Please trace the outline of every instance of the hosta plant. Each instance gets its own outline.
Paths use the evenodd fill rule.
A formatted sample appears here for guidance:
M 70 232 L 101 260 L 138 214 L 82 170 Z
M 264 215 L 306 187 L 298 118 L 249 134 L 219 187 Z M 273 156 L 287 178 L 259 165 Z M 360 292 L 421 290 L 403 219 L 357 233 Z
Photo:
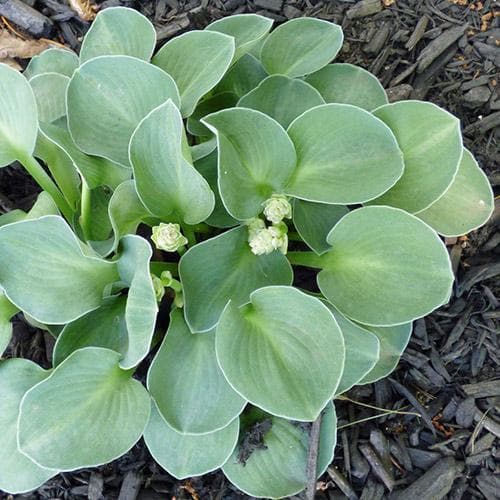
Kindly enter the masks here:
M 157 50 L 155 32 L 147 18 L 125 7 L 102 10 L 84 38 L 80 54 L 52 48 L 33 59 L 23 74 L 0 64 L 0 167 L 19 161 L 43 189 L 30 212 L 15 210 L 0 217 L 0 354 L 6 350 L 12 336 L 11 318 L 16 314 L 55 337 L 51 370 L 23 358 L 0 361 L 0 489 L 12 493 L 31 491 L 60 472 L 104 464 L 125 454 L 142 436 L 156 462 L 178 479 L 222 469 L 229 480 L 250 496 L 276 498 L 295 494 L 305 487 L 310 423 L 321 418 L 317 475 L 332 461 L 336 438 L 335 398 L 355 385 L 373 382 L 391 373 L 408 342 L 414 321 L 449 301 L 454 277 L 442 236 L 462 235 L 484 224 L 492 210 L 492 189 L 471 154 L 463 148 L 458 119 L 428 102 L 410 101 L 391 103 L 374 75 L 349 64 L 332 63 L 343 42 L 341 27 L 322 20 L 300 17 L 272 29 L 272 20 L 253 14 L 232 16 L 174 38 Z

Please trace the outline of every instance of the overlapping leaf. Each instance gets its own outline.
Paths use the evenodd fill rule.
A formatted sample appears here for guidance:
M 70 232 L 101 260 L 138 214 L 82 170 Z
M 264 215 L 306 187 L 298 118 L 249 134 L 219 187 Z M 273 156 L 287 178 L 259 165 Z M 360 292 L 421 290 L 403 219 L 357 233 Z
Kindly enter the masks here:
M 79 60 L 77 55 L 67 49 L 49 48 L 31 59 L 23 74 L 28 80 L 34 77 L 34 76 L 46 73 L 57 73 L 69 77 L 71 77 L 73 73 L 77 68 L 79 64 Z
M 57 471 L 43 468 L 34 463 L 19 451 L 17 447 L 17 422 L 19 414 L 19 405 L 25 393 L 32 387 L 46 378 L 50 374 L 31 361 L 23 359 L 11 359 L 0 362 L 0 399 L 2 403 L 2 410 L 0 414 L 0 427 L 2 431 L 2 445 L 0 449 L 0 490 L 13 494 L 28 492 L 40 486 L 57 473 Z
M 19 311 L 7 298 L 0 287 L 0 358 L 9 344 L 12 336 L 12 325 L 10 321 L 11 317 L 15 315 Z
M 68 88 L 67 98 L 69 130 L 77 146 L 85 153 L 103 157 L 125 166 L 129 166 L 128 149 L 130 138 L 137 126 L 146 115 L 170 98 L 177 106 L 179 102 L 178 90 L 172 78 L 162 70 L 141 60 L 128 56 L 101 56 L 85 62 L 74 74 Z
M 4 288 L 7 297 L 20 309 L 26 312 L 38 321 L 47 324 L 65 324 L 102 305 L 104 288 L 119 279 L 116 263 L 108 262 L 85 254 L 79 242 L 69 227 L 60 216 L 46 216 L 33 220 L 27 220 L 0 227 L 0 253 L 9 265 L 0 267 L 0 286 Z
M 83 63 L 93 58 L 104 55 L 126 55 L 149 61 L 153 53 L 156 42 L 156 32 L 151 22 L 143 15 L 136 10 L 124 7 L 111 7 L 99 12 L 83 40 L 80 52 L 80 62 Z
M 394 134 L 404 155 L 404 174 L 394 187 L 370 203 L 381 205 L 390 205 L 414 213 L 425 209 L 444 193 L 455 177 L 462 154 L 462 143 L 459 120 L 448 112 L 429 102 L 413 101 L 403 101 L 377 108 L 373 113 L 388 125 Z
M 229 67 L 235 52 L 235 45 L 233 37 L 213 31 L 198 31 L 194 30 L 176 37 L 165 44 L 153 58 L 153 63 L 161 68 L 174 78 L 179 90 L 181 104 L 180 108 L 183 118 L 191 115 L 200 98 L 212 89 L 221 79 Z
M 246 227 L 238 227 L 198 244 L 187 251 L 181 258 L 179 269 L 185 297 L 185 318 L 191 330 L 197 332 L 208 331 L 216 325 L 223 310 L 229 300 L 236 306 L 246 303 L 251 292 L 264 286 L 273 285 L 290 285 L 293 279 L 291 267 L 286 258 L 280 252 L 274 252 L 268 255 L 257 256 L 252 253 L 247 242 L 248 232 Z
M 185 158 L 182 151 L 183 127 L 181 115 L 170 99 L 147 115 L 134 132 L 130 142 L 130 162 L 133 168 L 138 195 L 150 212 L 163 219 L 171 217 L 175 220 L 179 219 L 189 224 L 195 224 L 207 219 L 214 207 L 214 196 L 207 182 Z
M 131 378 L 131 373 L 120 369 L 118 363 L 120 355 L 108 349 L 89 347 L 74 352 L 52 372 L 50 376 L 27 392 L 21 402 L 18 426 L 18 443 L 20 451 L 36 463 L 47 468 L 63 471 L 95 466 L 112 461 L 126 452 L 139 440 L 149 419 L 151 402 L 148 393 L 138 381 Z
M 224 428 L 241 413 L 247 401 L 237 394 L 228 383 L 218 365 L 215 348 L 215 331 L 203 334 L 192 334 L 186 324 L 181 310 L 176 309 L 171 314 L 170 324 L 167 333 L 158 353 L 152 363 L 148 375 L 148 388 L 162 416 L 171 428 L 181 434 L 206 434 Z
M 340 104 L 327 104 L 311 109 L 300 116 L 288 127 L 288 132 L 294 144 L 297 155 L 297 166 L 286 189 L 288 194 L 305 200 L 336 204 L 348 204 L 359 203 L 376 197 L 393 186 L 403 173 L 403 158 L 395 138 L 391 131 L 383 122 L 364 110 L 350 105 Z
M 296 157 L 293 144 L 283 128 L 273 119 L 258 111 L 242 108 L 233 108 L 209 115 L 203 120 L 217 135 L 219 157 L 218 162 L 218 179 L 221 197 L 230 215 L 239 220 L 245 220 L 257 216 L 262 210 L 262 203 L 273 194 L 282 192 L 295 166 Z
M 32 77 L 29 82 L 36 98 L 38 113 L 38 117 L 40 121 L 50 123 L 66 116 L 66 91 L 70 80 L 67 76 L 57 73 L 44 73 Z
M 449 298 L 454 277 L 446 248 L 434 231 L 419 219 L 399 209 L 382 206 L 359 208 L 344 216 L 329 233 L 327 241 L 333 248 L 323 256 L 323 269 L 318 276 L 318 284 L 325 297 L 344 315 L 363 324 L 385 326 L 407 323 L 430 312 L 446 302 Z
M 439 233 L 445 236 L 459 236 L 467 233 L 483 225 L 491 216 L 494 206 L 493 192 L 488 179 L 468 150 L 464 149 L 463 154 L 456 177 L 443 195 L 426 209 L 416 215 Z
M 250 295 L 250 303 L 239 308 L 232 301 L 226 306 L 217 326 L 216 339 L 217 358 L 228 381 L 241 395 L 253 404 L 274 415 L 302 421 L 314 421 L 328 401 L 333 397 L 341 378 L 344 367 L 345 352 L 342 334 L 332 314 L 322 302 L 291 287 L 270 287 L 258 289 Z

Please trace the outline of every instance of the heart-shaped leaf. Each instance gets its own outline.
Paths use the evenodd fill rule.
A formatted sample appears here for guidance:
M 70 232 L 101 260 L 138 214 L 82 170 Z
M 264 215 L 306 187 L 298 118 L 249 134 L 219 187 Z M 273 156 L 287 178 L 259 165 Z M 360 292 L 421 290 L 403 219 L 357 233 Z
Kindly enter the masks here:
M 161 414 L 171 428 L 182 434 L 206 434 L 224 428 L 240 414 L 246 403 L 229 385 L 217 363 L 215 347 L 215 330 L 205 334 L 192 334 L 186 324 L 181 311 L 177 309 L 171 313 L 170 325 L 161 347 L 153 361 L 148 374 L 148 388 Z
M 331 248 L 327 241 L 327 235 L 333 227 L 349 210 L 344 205 L 332 205 L 321 203 L 310 202 L 305 200 L 295 199 L 293 205 L 293 222 L 297 231 L 306 244 L 316 253 L 321 255 Z
M 261 60 L 268 74 L 280 74 L 292 77 L 298 77 L 317 71 L 334 59 L 343 44 L 343 36 L 341 27 L 330 22 L 314 18 L 297 18 L 289 21 L 276 28 L 267 38 L 261 50 Z
M 27 220 L 0 227 L 0 254 L 9 265 L 0 267 L 0 283 L 10 301 L 38 321 L 45 324 L 65 324 L 102 305 L 104 288 L 119 279 L 116 264 L 85 255 L 79 242 L 69 227 L 61 217 L 48 215 L 34 220 Z M 47 294 L 49 288 L 51 293 Z
M 300 116 L 288 127 L 288 132 L 295 146 L 297 154 L 297 167 L 286 189 L 287 194 L 311 201 L 336 204 L 351 204 L 358 203 L 374 198 L 390 188 L 401 177 L 404 167 L 402 154 L 390 129 L 381 121 L 365 110 L 347 104 L 328 104 L 311 109 Z
M 239 445 L 223 467 L 223 471 L 227 478 L 238 488 L 253 497 L 274 498 L 288 497 L 297 493 L 304 489 L 307 483 L 307 461 L 309 446 L 309 430 L 296 422 L 291 422 L 278 417 L 264 415 L 260 416 L 260 421 L 251 420 L 245 427 L 242 422 L 242 428 Z M 333 404 L 329 403 L 322 416 L 317 467 L 317 477 L 321 475 L 333 459 L 333 454 L 336 443 L 336 416 Z M 252 445 L 252 435 L 259 441 L 257 445 Z M 251 436 L 245 440 L 246 434 Z
M 323 261 L 323 269 L 318 276 L 318 284 L 323 294 L 341 313 L 358 322 L 370 325 L 385 326 L 406 323 L 425 315 L 448 301 L 454 277 L 446 248 L 435 232 L 419 219 L 399 209 L 382 206 L 359 208 L 344 216 L 329 233 L 327 241 L 333 248 L 321 257 Z
M 125 319 L 126 296 L 113 296 L 105 299 L 100 307 L 90 312 L 78 319 L 66 325 L 58 336 L 53 353 L 53 367 L 59 365 L 73 352 L 84 347 L 103 347 L 123 354 L 127 348 L 127 331 Z
M 238 225 L 238 221 L 231 216 L 227 211 L 223 203 L 219 192 L 218 181 L 218 171 L 217 164 L 218 156 L 217 151 L 213 150 L 210 154 L 195 161 L 194 166 L 207 181 L 215 196 L 215 203 L 214 210 L 205 222 L 210 225 L 219 228 L 226 228 Z
M 0 362 L 0 398 L 2 402 L 2 410 L 0 414 L 0 427 L 2 431 L 2 445 L 0 449 L 0 490 L 13 494 L 18 494 L 30 491 L 40 486 L 57 473 L 57 471 L 44 469 L 35 464 L 24 455 L 18 451 L 16 437 L 20 402 L 25 393 L 32 387 L 46 378 L 50 374 L 31 361 L 24 359 L 11 359 Z
M 171 77 L 160 69 L 141 60 L 128 56 L 100 56 L 85 63 L 74 73 L 68 88 L 67 98 L 69 130 L 77 146 L 85 153 L 103 157 L 125 166 L 129 166 L 128 149 L 130 138 L 140 121 L 155 108 L 171 98 L 177 106 L 179 102 L 179 96 L 175 83 Z
M 189 224 L 197 224 L 206 219 L 214 208 L 214 196 L 207 182 L 184 157 L 182 147 L 184 129 L 181 114 L 170 99 L 147 115 L 134 132 L 130 141 L 130 162 L 133 168 L 138 195 L 150 212 L 163 219 L 170 217 L 178 218 Z
M 233 93 L 240 98 L 256 87 L 267 75 L 261 63 L 257 58 L 250 54 L 245 54 L 230 68 L 216 87 L 214 91 L 218 93 L 227 92 Z
M 221 197 L 230 215 L 239 220 L 245 220 L 256 216 L 263 210 L 262 203 L 276 193 L 281 194 L 295 166 L 296 156 L 292 142 L 283 128 L 273 119 L 258 111 L 242 108 L 232 108 L 212 114 L 202 120 L 217 136 L 219 157 L 218 162 L 218 175 Z
M 464 149 L 463 154 L 456 177 L 443 195 L 426 209 L 416 215 L 439 233 L 445 236 L 461 236 L 483 225 L 490 217 L 494 208 L 494 196 L 488 179 L 468 150 Z
M 38 129 L 37 106 L 33 92 L 27 80 L 17 71 L 0 62 L 0 168 L 8 165 L 18 159 L 31 156 L 34 151 Z
M 371 371 L 367 373 L 358 384 L 366 384 L 375 382 L 389 375 L 396 367 L 402 354 L 408 345 L 412 331 L 412 323 L 389 327 L 379 327 L 367 326 L 366 328 L 376 335 L 379 341 L 380 347 L 380 355 L 378 361 Z
M 69 50 L 66 49 L 50 48 L 33 57 L 30 61 L 23 74 L 28 80 L 32 78 L 36 75 L 47 73 L 56 73 L 70 77 L 77 68 L 79 64 L 78 56 Z
M 160 414 L 157 408 L 153 405 L 149 422 L 144 434 L 144 439 L 149 450 L 154 459 L 170 474 L 178 479 L 184 479 L 190 477 L 204 475 L 217 469 L 223 465 L 234 450 L 238 439 L 239 427 L 239 419 L 235 419 L 227 427 L 211 433 L 199 435 L 190 435 L 178 433 L 167 424 Z
M 83 63 L 93 58 L 104 55 L 126 55 L 149 61 L 153 53 L 156 42 L 156 32 L 151 22 L 143 15 L 136 10 L 124 7 L 110 7 L 99 12 L 83 40 L 80 52 L 80 62 Z
M 129 369 L 136 366 L 148 353 L 151 345 L 158 309 L 156 296 L 149 268 L 152 251 L 151 247 L 147 241 L 137 235 L 125 235 L 120 242 L 120 253 L 117 266 L 121 280 L 129 286 L 125 312 L 125 318 L 127 329 L 127 341 L 123 359 L 120 360 L 120 366 L 124 369 Z
M 118 363 L 120 355 L 108 349 L 89 347 L 74 352 L 52 372 L 50 376 L 27 392 L 22 399 L 18 424 L 18 443 L 20 451 L 36 463 L 55 470 L 66 471 L 108 463 L 124 454 L 140 439 L 150 416 L 151 400 L 145 388 L 126 371 L 120 369 Z
M 378 107 L 388 103 L 387 96 L 383 87 L 379 81 L 373 74 L 362 68 L 351 64 L 341 63 L 337 63 L 328 65 L 307 77 L 306 82 L 316 88 L 327 103 L 337 103 L 350 104 L 364 109 L 370 111 Z
M 153 63 L 173 77 L 178 87 L 180 94 L 181 105 L 180 109 L 183 117 L 191 115 L 201 97 L 211 90 L 221 79 L 229 67 L 235 52 L 235 43 L 233 37 L 212 31 L 200 31 L 194 30 L 175 37 L 164 45 L 153 58 Z
M 44 73 L 32 77 L 29 82 L 34 93 L 37 104 L 38 114 L 39 121 L 50 123 L 66 116 L 66 91 L 70 80 L 67 76 L 56 73 Z
M 268 34 L 271 29 L 273 23 L 272 19 L 256 14 L 238 14 L 226 17 L 213 22 L 205 28 L 206 30 L 218 32 L 231 36 L 235 39 L 235 53 L 232 61 L 237 60 L 254 47 L 262 39 Z
M 292 269 L 286 258 L 279 252 L 258 256 L 251 252 L 248 242 L 248 231 L 246 227 L 238 227 L 198 244 L 190 249 L 182 256 L 179 266 L 185 301 L 185 315 L 187 323 L 192 331 L 197 332 L 208 331 L 216 325 L 223 310 L 230 299 L 235 306 L 246 303 L 251 292 L 266 285 L 290 285 L 293 278 Z
M 96 156 L 87 155 L 78 149 L 67 129 L 51 124 L 40 124 L 40 130 L 35 155 L 47 163 L 51 171 L 62 188 L 60 178 L 71 176 L 69 165 L 72 165 L 85 181 L 90 190 L 105 185 L 113 189 L 132 175 L 130 170 L 109 160 Z M 68 189 L 63 189 L 65 195 Z
M 370 204 L 389 205 L 414 213 L 425 209 L 444 193 L 456 175 L 463 150 L 459 120 L 448 112 L 429 102 L 403 101 L 379 107 L 373 114 L 384 121 L 392 130 L 404 155 L 404 174 L 394 187 L 375 200 Z
M 362 380 L 376 365 L 379 360 L 380 350 L 379 340 L 376 335 L 352 322 L 341 314 L 330 305 L 326 304 L 334 316 L 341 331 L 343 336 L 346 351 L 346 355 L 344 369 L 340 383 L 336 391 L 336 396 L 347 391 Z
M 257 110 L 262 112 L 273 118 L 285 128 L 289 126 L 292 121 L 304 112 L 314 107 L 325 103 L 319 92 L 307 83 L 301 80 L 291 78 L 281 75 L 273 75 L 264 79 L 258 86 L 240 99 L 238 106 Z
M 259 289 L 250 295 L 250 304 L 239 307 L 230 301 L 222 313 L 217 327 L 216 338 L 217 357 L 224 374 L 235 390 L 251 403 L 274 415 L 301 421 L 314 421 L 335 392 L 342 376 L 344 365 L 345 352 L 342 334 L 332 314 L 322 302 L 292 287 L 272 286 Z

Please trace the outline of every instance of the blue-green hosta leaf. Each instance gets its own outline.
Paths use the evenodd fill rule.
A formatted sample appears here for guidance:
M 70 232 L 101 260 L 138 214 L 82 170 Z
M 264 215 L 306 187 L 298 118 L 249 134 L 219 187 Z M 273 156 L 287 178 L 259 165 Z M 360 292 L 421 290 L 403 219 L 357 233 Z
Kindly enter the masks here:
M 184 157 L 182 147 L 183 127 L 182 116 L 170 99 L 147 115 L 134 132 L 130 142 L 130 162 L 133 168 L 138 195 L 150 212 L 162 219 L 173 217 L 189 224 L 197 224 L 206 219 L 214 209 L 214 196 L 207 182 Z
M 412 323 L 399 325 L 390 327 L 380 327 L 366 326 L 365 328 L 369 330 L 378 337 L 380 348 L 380 354 L 379 359 L 375 366 L 357 383 L 362 384 L 373 383 L 389 375 L 396 367 L 402 354 L 408 345 L 412 331 Z
M 100 56 L 85 63 L 75 72 L 68 87 L 67 100 L 69 129 L 75 143 L 85 153 L 103 157 L 125 166 L 129 166 L 128 149 L 130 138 L 140 121 L 154 109 L 169 99 L 173 100 L 175 104 L 179 104 L 178 90 L 172 78 L 162 70 L 141 60 L 128 56 Z
M 205 137 L 212 136 L 212 132 L 204 125 L 199 121 L 209 114 L 225 109 L 236 106 L 238 99 L 234 93 L 230 92 L 223 92 L 212 95 L 199 103 L 191 116 L 187 119 L 187 129 L 190 134 L 201 137 Z
M 104 289 L 110 284 L 118 280 L 117 264 L 85 255 L 79 242 L 69 227 L 61 217 L 48 215 L 35 220 L 27 220 L 0 227 L 0 254 L 8 265 L 0 266 L 0 284 L 11 302 L 38 321 L 47 324 L 65 324 L 100 306 L 102 302 Z
M 402 101 L 383 106 L 375 110 L 374 114 L 388 125 L 394 134 L 403 153 L 405 166 L 404 174 L 394 187 L 376 199 L 371 201 L 371 204 L 396 206 L 414 214 L 426 208 L 439 198 L 451 184 L 457 172 L 463 149 L 459 120 L 448 112 L 429 102 L 411 101 Z
M 0 359 L 8 346 L 10 342 L 12 335 L 12 325 L 10 321 L 11 317 L 15 315 L 19 310 L 19 309 L 10 302 L 5 295 L 2 289 L 0 287 Z M 0 485 L 1 487 L 1 480 Z M 1 458 L 0 461 L 1 464 Z
M 100 186 L 89 191 L 89 202 L 90 208 L 88 216 L 88 227 L 85 235 L 87 241 L 94 249 L 98 250 L 104 241 L 110 238 L 112 231 L 112 225 L 109 217 L 108 208 L 112 194 L 111 190 L 104 186 Z
M 402 154 L 390 129 L 381 121 L 365 110 L 347 104 L 327 104 L 311 109 L 300 116 L 288 127 L 288 132 L 295 146 L 297 154 L 297 166 L 286 189 L 287 194 L 306 200 L 334 204 L 353 204 L 372 199 L 384 192 L 396 183 L 403 173 L 404 166 Z
M 346 355 L 344 369 L 340 383 L 336 391 L 336 396 L 347 391 L 362 380 L 376 365 L 379 360 L 380 352 L 380 344 L 376 335 L 364 328 L 352 322 L 337 311 L 333 306 L 326 304 L 334 316 L 341 331 L 345 343 Z
M 37 107 L 33 92 L 27 80 L 17 71 L 0 62 L 0 168 L 5 166 L 22 157 L 31 156 L 35 147 L 38 128 Z
M 333 396 L 341 379 L 344 367 L 345 351 L 342 335 L 333 315 L 322 302 L 292 287 L 272 286 L 256 290 L 250 296 L 250 303 L 239 307 L 230 301 L 225 308 L 217 325 L 216 342 L 217 357 L 224 374 L 235 390 L 251 403 L 274 415 L 301 421 L 313 421 Z
M 307 83 L 298 79 L 294 79 L 281 75 L 273 75 L 266 78 L 254 89 L 240 99 L 238 103 L 239 107 L 254 109 L 262 112 L 273 118 L 285 128 L 289 126 L 292 121 L 304 112 L 312 108 L 325 103 L 322 97 L 318 91 Z
M 151 22 L 136 10 L 124 7 L 112 7 L 99 12 L 83 40 L 80 53 L 80 62 L 83 63 L 90 59 L 104 55 L 126 55 L 149 61 L 153 53 L 156 42 L 156 32 Z
M 217 141 L 215 135 L 207 140 L 198 144 L 195 144 L 190 147 L 190 155 L 193 162 L 195 162 L 208 156 L 216 149 L 217 145 Z
M 293 278 L 292 268 L 284 255 L 278 252 L 260 256 L 255 255 L 251 252 L 248 242 L 248 231 L 246 227 L 238 227 L 196 245 L 188 250 L 181 258 L 179 269 L 184 292 L 185 304 L 184 310 L 187 323 L 192 331 L 197 332 L 208 331 L 216 325 L 223 310 L 230 299 L 235 306 L 246 303 L 251 292 L 266 285 L 290 285 Z
M 56 73 L 70 77 L 77 68 L 79 64 L 78 56 L 72 52 L 66 49 L 50 48 L 31 59 L 23 74 L 28 80 L 37 75 L 48 73 Z
M 18 443 L 20 451 L 36 463 L 47 468 L 63 471 L 95 466 L 110 462 L 127 452 L 140 438 L 149 419 L 151 404 L 150 396 L 140 382 L 132 378 L 130 371 L 123 371 L 118 364 L 120 355 L 108 349 L 89 347 L 74 352 L 52 372 L 50 376 L 27 392 L 21 402 L 18 426 Z
M 456 177 L 443 195 L 425 210 L 417 213 L 418 217 L 432 227 L 440 234 L 447 236 L 460 236 L 480 227 L 490 218 L 494 208 L 494 198 L 491 186 L 486 176 L 468 150 L 464 149 L 463 154 Z
M 252 497 L 265 498 L 281 498 L 293 495 L 304 489 L 307 483 L 307 461 L 309 446 L 309 432 L 295 422 L 291 422 L 278 417 L 268 416 L 262 416 L 261 424 L 265 422 L 270 423 L 271 427 L 264 435 L 263 442 L 264 446 L 253 450 L 250 455 L 243 461 L 245 454 L 241 449 L 242 440 L 249 429 L 243 429 L 239 445 L 223 467 L 223 471 L 227 478 L 238 488 Z M 322 416 L 317 467 L 317 477 L 321 475 L 333 459 L 333 454 L 336 443 L 336 416 L 333 404 L 329 403 Z
M 0 227 L 15 222 L 31 219 L 36 219 L 46 215 L 60 215 L 59 211 L 52 198 L 49 194 L 44 191 L 41 191 L 32 207 L 27 213 L 19 209 L 13 210 L 2 215 L 0 215 Z
M 220 193 L 225 206 L 230 214 L 236 219 L 245 220 L 256 216 L 262 212 L 262 203 L 274 193 L 281 194 L 295 167 L 296 155 L 292 142 L 281 125 L 271 118 L 258 111 L 242 108 L 232 108 L 215 113 L 202 120 L 217 136 L 219 157 L 218 162 L 218 174 Z
M 280 74 L 292 77 L 299 77 L 317 71 L 334 59 L 343 44 L 343 36 L 341 27 L 330 22 L 314 18 L 298 18 L 289 21 L 276 28 L 267 38 L 262 48 L 261 59 L 266 71 L 270 74 Z
M 119 240 L 127 234 L 135 234 L 140 223 L 153 217 L 148 210 L 144 207 L 137 194 L 134 180 L 128 180 L 119 185 L 113 193 L 108 208 L 110 220 L 113 228 L 114 236 L 112 245 L 109 250 L 110 252 L 116 250 Z
M 173 38 L 162 47 L 153 58 L 153 63 L 173 77 L 179 89 L 181 104 L 180 108 L 183 118 L 191 115 L 201 97 L 210 91 L 221 79 L 229 67 L 235 52 L 235 45 L 233 37 L 212 31 L 200 31 L 194 30 Z
M 162 416 L 171 428 L 182 434 L 201 434 L 210 433 L 225 427 L 239 415 L 247 402 L 234 391 L 225 378 L 217 362 L 215 347 L 215 331 L 203 334 L 192 334 L 185 322 L 182 311 L 176 308 L 171 314 L 169 328 L 161 346 L 151 365 L 148 375 L 148 388 Z
M 217 151 L 214 151 L 209 154 L 194 162 L 194 166 L 198 171 L 207 181 L 215 196 L 215 204 L 214 209 L 210 216 L 206 219 L 206 223 L 214 227 L 223 228 L 233 227 L 238 225 L 238 221 L 231 216 L 227 211 L 222 201 L 219 190 L 218 181 L 218 171 L 217 164 L 218 156 Z
M 17 422 L 19 414 L 19 406 L 22 398 L 29 389 L 46 378 L 50 374 L 31 361 L 24 359 L 10 359 L 5 361 L 0 361 L 0 399 L 2 403 L 2 410 L 0 414 L 0 427 L 2 431 L 2 445 L 0 449 L 0 489 L 11 494 L 18 494 L 30 491 L 40 486 L 58 472 L 54 470 L 48 470 L 38 466 L 18 451 L 16 438 L 17 432 Z
M 106 185 L 113 189 L 131 176 L 131 170 L 104 158 L 88 155 L 79 150 L 67 129 L 50 124 L 41 124 L 35 155 L 47 163 L 52 172 L 60 172 L 59 178 L 66 171 L 70 170 L 69 165 L 73 166 L 76 171 L 82 176 L 91 190 L 99 186 Z
M 144 439 L 149 450 L 154 459 L 170 474 L 178 479 L 184 479 L 190 477 L 204 475 L 217 469 L 225 463 L 235 448 L 238 439 L 239 427 L 239 419 L 236 419 L 223 429 L 211 433 L 200 435 L 190 435 L 178 433 L 167 424 L 160 414 L 157 408 L 153 405 L 149 422 L 144 433 Z
M 267 75 L 261 63 L 257 58 L 250 54 L 245 54 L 230 68 L 216 87 L 214 91 L 218 93 L 225 92 L 231 92 L 240 98 L 256 87 Z
M 321 255 L 331 248 L 326 239 L 328 234 L 335 224 L 345 215 L 349 212 L 346 206 L 340 205 L 332 205 L 321 203 L 310 202 L 305 200 L 295 199 L 293 203 L 293 222 L 297 231 L 306 244 L 316 253 Z
M 318 90 L 327 103 L 339 103 L 350 104 L 364 109 L 370 111 L 378 107 L 388 103 L 387 96 L 383 87 L 379 81 L 373 74 L 362 68 L 351 64 L 341 63 L 337 63 L 328 65 L 307 77 L 305 81 Z
M 153 336 L 158 308 L 154 287 L 149 269 L 149 265 L 152 254 L 151 247 L 145 239 L 135 235 L 125 235 L 120 242 L 121 253 L 117 265 L 121 280 L 129 286 L 125 314 L 125 318 L 127 329 L 127 343 L 123 358 L 120 362 L 120 366 L 125 369 L 134 367 L 148 354 Z
M 100 307 L 86 314 L 80 318 L 66 325 L 58 337 L 53 351 L 53 365 L 57 366 L 73 352 L 84 347 L 101 347 L 122 353 L 126 352 L 127 346 L 127 331 L 125 319 L 126 296 L 113 296 L 105 299 Z
M 56 73 L 44 73 L 32 77 L 29 81 L 36 99 L 38 112 L 39 121 L 48 123 L 53 122 L 65 116 L 66 116 L 66 92 L 70 78 L 67 76 Z
M 435 232 L 419 219 L 399 209 L 382 206 L 360 208 L 349 213 L 336 224 L 326 239 L 333 248 L 323 256 L 323 269 L 318 276 L 318 284 L 323 294 L 341 313 L 358 322 L 369 325 L 384 326 L 406 323 L 425 315 L 448 301 L 454 277 L 446 248 Z
M 218 32 L 234 37 L 235 41 L 235 53 L 232 61 L 236 61 L 250 50 L 264 38 L 270 31 L 273 23 L 272 19 L 256 14 L 240 14 L 226 17 L 213 22 L 205 28 L 206 30 Z

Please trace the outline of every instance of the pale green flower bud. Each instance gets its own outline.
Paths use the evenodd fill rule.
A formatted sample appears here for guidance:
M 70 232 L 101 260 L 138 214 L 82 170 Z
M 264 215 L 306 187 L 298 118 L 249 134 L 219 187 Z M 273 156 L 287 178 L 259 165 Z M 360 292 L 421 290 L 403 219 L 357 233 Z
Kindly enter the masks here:
M 288 228 L 286 224 L 282 222 L 272 226 L 266 230 L 271 234 L 272 238 L 272 244 L 274 249 L 279 250 L 282 254 L 286 255 L 288 246 L 288 235 L 287 237 Z
M 272 253 L 275 249 L 273 242 L 273 237 L 267 228 L 263 228 L 249 233 L 249 239 L 248 239 L 251 250 L 255 255 L 262 255 Z
M 182 235 L 179 224 L 169 223 L 160 223 L 160 225 L 153 227 L 151 240 L 152 239 L 158 249 L 170 252 L 174 252 L 188 243 L 186 237 Z
M 160 303 L 163 298 L 165 293 L 165 289 L 162 280 L 157 276 L 153 274 L 151 274 L 152 281 L 156 297 L 156 300 Z
M 278 224 L 285 218 L 292 218 L 292 208 L 286 196 L 282 195 L 273 194 L 271 198 L 268 199 L 263 203 L 264 209 L 263 211 L 265 218 L 274 224 Z
M 256 235 L 259 231 L 266 228 L 265 222 L 261 219 L 257 217 L 256 217 L 246 222 L 247 228 L 248 226 L 249 235 L 249 239 Z

